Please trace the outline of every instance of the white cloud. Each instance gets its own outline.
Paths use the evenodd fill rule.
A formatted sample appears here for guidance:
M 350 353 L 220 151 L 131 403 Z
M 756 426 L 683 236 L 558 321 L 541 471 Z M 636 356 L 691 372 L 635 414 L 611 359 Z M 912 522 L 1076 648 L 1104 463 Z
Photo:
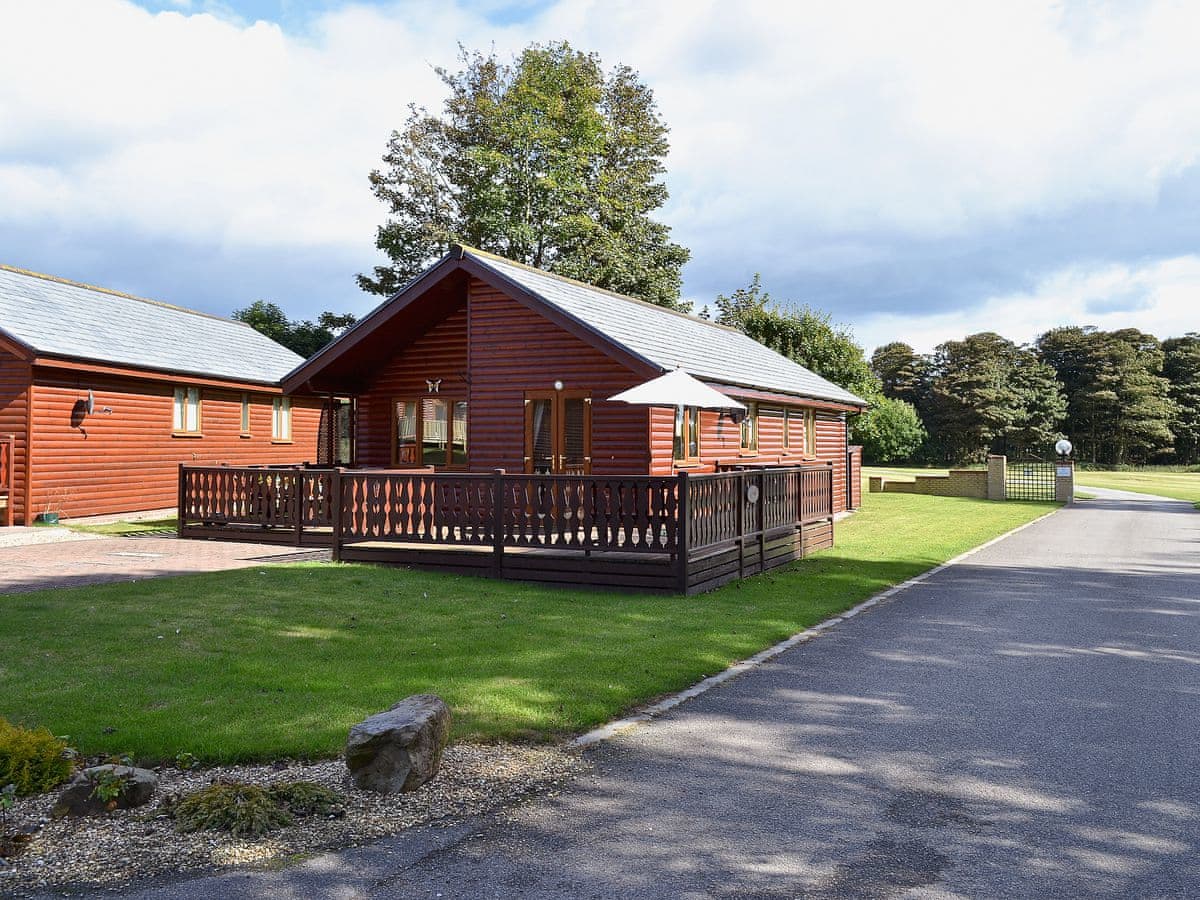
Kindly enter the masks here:
M 384 214 L 365 183 L 410 101 L 436 106 L 443 93 L 431 65 L 454 65 L 457 44 L 513 52 L 532 40 L 565 39 L 637 68 L 656 93 L 673 132 L 668 219 L 696 257 L 733 269 L 727 287 L 740 283 L 762 255 L 787 256 L 796 271 L 828 268 L 855 236 L 882 231 L 926 240 L 1055 214 L 1097 200 L 1151 203 L 1165 180 L 1195 164 L 1200 140 L 1200 5 L 1162 2 L 1136 7 L 1033 3 L 965 4 L 960 2 L 820 4 L 706 0 L 561 0 L 519 24 L 497 28 L 463 2 L 407 2 L 384 8 L 350 6 L 317 16 L 303 34 L 211 14 L 151 13 L 122 0 L 0 0 L 0 224 L 36 223 L 68 236 L 81 222 L 133 240 L 165 235 L 204 247 L 263 247 L 374 262 L 373 235 Z
M 1135 327 L 1164 339 L 1200 330 L 1200 255 L 1187 255 L 1135 265 L 1103 264 L 1073 266 L 1044 277 L 1029 291 L 988 298 L 972 308 L 936 314 L 882 315 L 868 317 L 856 326 L 856 337 L 869 349 L 899 339 L 926 353 L 941 342 L 984 331 L 994 331 L 1019 343 L 1029 342 L 1051 328 L 1062 325 L 1092 325 L 1105 330 Z

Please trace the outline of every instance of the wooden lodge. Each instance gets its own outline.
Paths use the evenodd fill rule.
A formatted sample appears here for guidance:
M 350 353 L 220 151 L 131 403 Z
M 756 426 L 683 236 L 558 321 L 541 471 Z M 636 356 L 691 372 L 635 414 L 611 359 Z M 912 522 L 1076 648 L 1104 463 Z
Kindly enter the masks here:
M 0 265 L 0 526 L 31 523 L 38 514 L 51 513 L 74 517 L 170 508 L 177 502 L 177 470 L 181 463 L 238 465 L 301 462 L 314 459 L 322 402 L 315 397 L 285 398 L 279 381 L 301 358 L 242 323 L 28 271 Z
M 420 565 L 552 583 L 587 583 L 692 593 L 791 561 L 812 549 L 832 545 L 834 515 L 858 504 L 857 454 L 847 446 L 847 415 L 863 408 L 864 401 L 734 330 L 466 248 L 455 249 L 328 346 L 284 376 L 280 389 L 299 403 L 323 404 L 332 427 L 323 431 L 317 467 L 180 466 L 177 479 L 181 535 L 279 541 L 331 546 L 338 559 Z M 632 405 L 609 399 L 679 368 L 743 406 L 744 410 Z

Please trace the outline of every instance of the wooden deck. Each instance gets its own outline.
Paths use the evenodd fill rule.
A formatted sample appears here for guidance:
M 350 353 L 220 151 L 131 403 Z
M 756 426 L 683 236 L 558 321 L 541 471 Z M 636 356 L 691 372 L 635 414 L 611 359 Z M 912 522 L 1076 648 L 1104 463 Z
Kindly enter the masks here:
M 330 546 L 336 560 L 405 565 L 572 586 L 584 585 L 693 594 L 785 564 L 833 543 L 833 463 L 799 467 L 672 477 L 545 476 L 494 474 L 452 474 L 405 470 L 378 471 L 296 468 L 180 467 L 179 480 L 180 537 L 287 543 L 299 546 Z

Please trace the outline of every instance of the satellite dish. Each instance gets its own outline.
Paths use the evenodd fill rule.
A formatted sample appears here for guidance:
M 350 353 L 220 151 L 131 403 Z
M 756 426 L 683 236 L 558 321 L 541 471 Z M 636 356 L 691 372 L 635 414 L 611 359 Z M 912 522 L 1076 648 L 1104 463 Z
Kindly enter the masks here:
M 93 415 L 95 408 L 95 400 L 93 391 L 89 389 L 85 403 L 85 410 L 88 415 Z

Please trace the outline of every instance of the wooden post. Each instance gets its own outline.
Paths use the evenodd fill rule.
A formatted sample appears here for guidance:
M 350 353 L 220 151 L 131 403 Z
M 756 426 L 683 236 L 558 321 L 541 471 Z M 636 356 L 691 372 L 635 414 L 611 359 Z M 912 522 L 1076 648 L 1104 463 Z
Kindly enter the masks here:
M 331 557 L 334 562 L 339 562 L 341 558 L 343 501 L 342 492 L 342 477 L 343 469 L 335 466 L 331 478 L 331 504 L 332 538 Z
M 757 475 L 758 492 L 757 515 L 757 522 L 759 533 L 760 572 L 765 572 L 767 568 L 766 563 L 766 518 L 765 514 L 766 500 L 765 483 L 766 473 L 760 469 Z
M 689 577 L 690 523 L 689 483 L 687 471 L 682 471 L 677 474 L 678 490 L 677 511 L 678 521 L 676 532 L 676 548 L 678 572 L 678 586 L 681 594 L 687 594 Z
M 303 537 L 303 520 L 304 504 L 303 499 L 304 473 L 303 469 L 296 469 L 295 474 L 295 479 L 293 487 L 293 507 L 295 528 L 294 539 L 294 544 L 298 547 L 302 545 Z
M 828 509 L 827 507 L 828 516 L 832 519 L 834 512 L 834 500 L 835 496 L 834 483 L 834 464 L 831 459 L 827 464 L 828 468 L 829 487 L 828 494 Z
M 740 471 L 736 474 L 737 480 L 737 490 L 735 502 L 736 520 L 736 542 L 738 553 L 738 579 L 744 578 L 745 520 L 744 514 L 746 499 L 746 471 Z
M 504 550 L 504 505 L 506 497 L 504 486 L 505 469 L 499 467 L 493 471 L 492 488 L 492 504 L 493 556 L 492 563 L 493 575 L 499 579 L 503 574 Z
M 177 536 L 182 538 L 184 530 L 185 518 L 186 496 L 186 482 L 185 467 L 183 463 L 180 463 L 178 469 L 177 502 Z

